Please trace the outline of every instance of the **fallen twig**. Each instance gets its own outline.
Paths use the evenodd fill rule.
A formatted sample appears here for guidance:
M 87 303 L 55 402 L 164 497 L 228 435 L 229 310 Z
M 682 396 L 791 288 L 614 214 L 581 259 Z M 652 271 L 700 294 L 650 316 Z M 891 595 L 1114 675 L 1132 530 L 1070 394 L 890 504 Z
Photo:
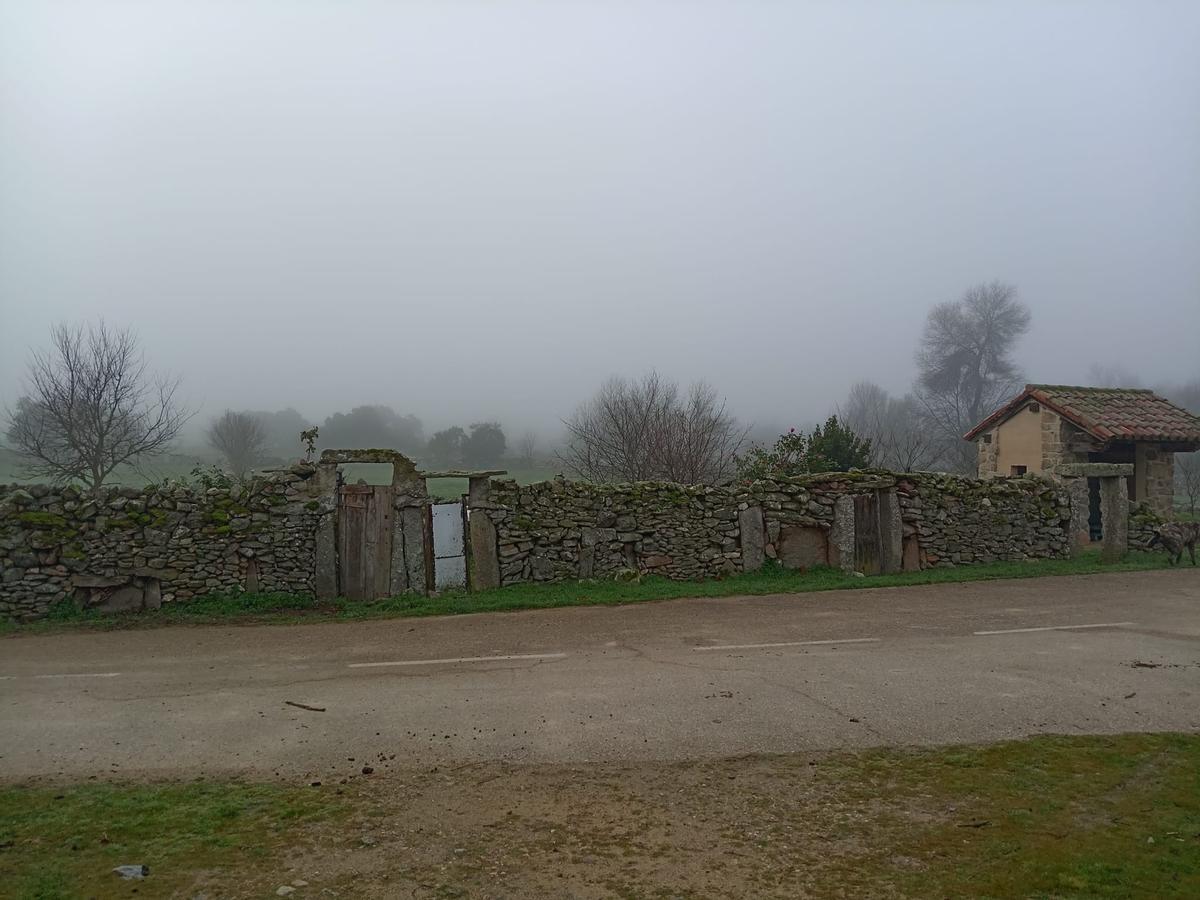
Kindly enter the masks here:
M 313 706 L 293 701 L 288 700 L 284 703 L 295 707 L 311 711 L 320 712 L 325 712 L 327 708 Z

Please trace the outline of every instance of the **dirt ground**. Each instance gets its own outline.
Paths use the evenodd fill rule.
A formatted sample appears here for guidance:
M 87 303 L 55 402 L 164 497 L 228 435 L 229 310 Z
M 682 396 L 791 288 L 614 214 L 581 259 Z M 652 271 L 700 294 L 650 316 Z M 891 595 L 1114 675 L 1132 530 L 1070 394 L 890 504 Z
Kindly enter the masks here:
M 861 896 L 864 885 L 853 873 L 864 861 L 877 870 L 874 847 L 891 845 L 879 827 L 896 828 L 943 813 L 835 783 L 821 772 L 821 757 L 782 756 L 690 763 L 584 767 L 470 765 L 356 779 L 353 783 L 322 785 L 313 790 L 342 791 L 355 807 L 350 816 L 309 827 L 300 842 L 271 868 L 231 882 L 220 875 L 195 885 L 211 897 L 266 896 L 281 886 L 303 881 L 293 897 L 431 898 L 794 897 Z M 901 896 L 872 878 L 872 896 Z M 895 859 L 896 866 L 919 867 L 917 859 Z

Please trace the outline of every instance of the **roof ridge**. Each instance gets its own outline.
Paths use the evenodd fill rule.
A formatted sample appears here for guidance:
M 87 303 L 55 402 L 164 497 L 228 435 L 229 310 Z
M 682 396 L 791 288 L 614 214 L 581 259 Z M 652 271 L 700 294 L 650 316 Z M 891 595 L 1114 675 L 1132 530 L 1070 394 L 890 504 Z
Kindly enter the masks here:
M 1104 392 L 1109 393 L 1140 393 L 1153 394 L 1154 390 L 1149 388 L 1117 387 L 1101 387 L 1081 385 L 1031 383 L 1026 385 L 1026 390 L 1060 390 L 1083 391 L 1098 393 Z

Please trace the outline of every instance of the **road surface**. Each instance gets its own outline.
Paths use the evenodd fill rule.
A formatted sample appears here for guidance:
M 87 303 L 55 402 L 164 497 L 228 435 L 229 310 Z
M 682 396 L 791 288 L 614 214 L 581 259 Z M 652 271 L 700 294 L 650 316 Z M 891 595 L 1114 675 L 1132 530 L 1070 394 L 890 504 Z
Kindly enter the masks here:
M 259 774 L 319 778 L 345 777 L 367 765 L 383 769 L 492 760 L 563 762 L 676 759 L 882 745 L 986 741 L 1044 732 L 1073 733 L 1200 729 L 1200 571 L 1188 567 L 1169 571 L 654 603 L 436 618 L 275 626 L 215 626 L 18 636 L 0 640 L 0 777 Z

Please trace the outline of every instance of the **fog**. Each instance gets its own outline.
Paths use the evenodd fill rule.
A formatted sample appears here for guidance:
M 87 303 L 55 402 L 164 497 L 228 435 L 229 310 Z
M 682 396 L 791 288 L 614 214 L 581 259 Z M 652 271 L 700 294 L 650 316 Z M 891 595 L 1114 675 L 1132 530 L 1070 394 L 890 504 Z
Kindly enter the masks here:
M 547 433 L 607 376 L 656 370 L 680 380 L 709 380 L 742 420 L 797 424 L 822 416 L 862 377 L 903 393 L 914 378 L 913 352 L 928 308 L 991 278 L 1016 284 L 1034 319 L 1016 354 L 1031 381 L 1081 382 L 1094 364 L 1118 364 L 1147 384 L 1195 377 L 1200 316 L 1200 7 L 1197 3 L 903 3 L 259 2 L 9 2 L 0 2 L 0 404 L 15 402 L 29 350 L 44 344 L 52 323 L 99 318 L 138 329 L 153 365 L 176 372 L 200 418 L 221 408 L 300 409 L 314 421 L 363 402 L 420 415 L 429 429 L 486 418 Z

